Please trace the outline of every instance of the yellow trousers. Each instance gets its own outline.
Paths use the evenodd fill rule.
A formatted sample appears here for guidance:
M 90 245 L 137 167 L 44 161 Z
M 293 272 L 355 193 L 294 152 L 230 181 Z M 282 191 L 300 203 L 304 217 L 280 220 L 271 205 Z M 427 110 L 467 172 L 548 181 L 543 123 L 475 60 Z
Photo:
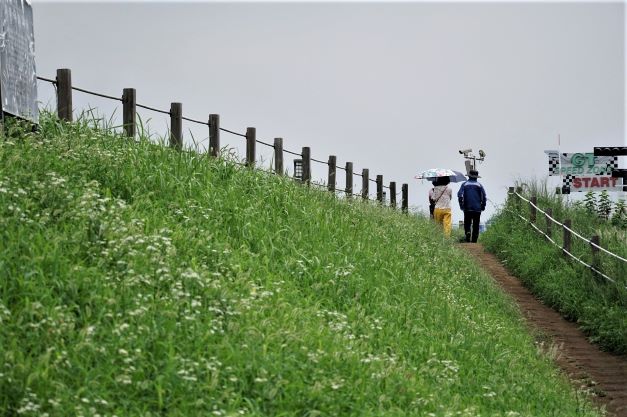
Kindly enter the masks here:
M 445 235 L 448 237 L 450 237 L 452 225 L 452 217 L 450 208 L 435 208 L 434 213 L 434 220 L 443 226 Z

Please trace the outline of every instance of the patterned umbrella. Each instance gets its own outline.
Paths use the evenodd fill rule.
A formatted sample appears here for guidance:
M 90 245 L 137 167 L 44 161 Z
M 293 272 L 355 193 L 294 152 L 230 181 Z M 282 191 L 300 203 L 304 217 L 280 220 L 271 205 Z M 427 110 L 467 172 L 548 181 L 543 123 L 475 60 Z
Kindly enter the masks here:
M 415 178 L 419 179 L 423 179 L 431 181 L 435 179 L 435 178 L 448 177 L 451 182 L 462 182 L 467 180 L 466 176 L 461 172 L 448 169 L 440 168 L 432 168 L 424 171 Z

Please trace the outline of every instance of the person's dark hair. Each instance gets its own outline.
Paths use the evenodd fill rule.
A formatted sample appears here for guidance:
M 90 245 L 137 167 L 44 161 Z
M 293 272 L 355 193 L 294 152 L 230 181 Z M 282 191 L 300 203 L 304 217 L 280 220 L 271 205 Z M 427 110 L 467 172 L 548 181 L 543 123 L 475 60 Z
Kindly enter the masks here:
M 436 186 L 444 186 L 449 184 L 450 182 L 450 178 L 448 177 L 438 177 L 434 182 Z

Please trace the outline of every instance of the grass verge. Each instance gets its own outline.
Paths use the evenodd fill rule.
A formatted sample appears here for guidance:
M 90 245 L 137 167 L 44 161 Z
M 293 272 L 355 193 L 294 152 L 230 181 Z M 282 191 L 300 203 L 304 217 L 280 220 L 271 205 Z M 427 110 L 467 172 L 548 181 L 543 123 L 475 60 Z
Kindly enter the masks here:
M 0 145 L 0 409 L 5 416 L 184 416 L 229 415 L 308 416 L 333 415 L 378 416 L 599 416 L 581 392 L 575 391 L 531 338 L 511 301 L 428 220 L 357 201 L 342 201 L 327 193 L 296 185 L 292 180 L 242 168 L 229 161 L 163 148 L 146 140 L 132 141 L 90 127 L 85 123 L 65 124 L 43 113 L 39 133 L 14 130 Z

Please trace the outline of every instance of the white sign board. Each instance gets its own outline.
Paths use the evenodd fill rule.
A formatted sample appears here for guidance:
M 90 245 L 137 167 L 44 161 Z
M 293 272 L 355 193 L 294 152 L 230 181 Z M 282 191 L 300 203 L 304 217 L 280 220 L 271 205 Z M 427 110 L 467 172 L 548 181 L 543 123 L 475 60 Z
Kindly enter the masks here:
M 618 156 L 596 156 L 592 153 L 562 153 L 560 154 L 556 151 L 545 151 L 548 157 L 548 168 L 550 176 L 571 175 L 585 176 L 596 175 L 601 175 L 610 176 L 613 170 L 618 168 Z
M 627 191 L 627 187 L 625 187 L 621 178 L 616 178 L 611 176 L 613 170 L 618 169 L 618 156 L 595 156 L 592 152 L 586 153 L 558 153 L 558 151 L 551 150 L 545 152 L 548 157 L 548 166 L 549 176 L 561 176 L 563 184 L 562 189 L 564 193 L 574 192 Z
M 35 67 L 35 51 L 32 8 L 29 1 L 23 0 L 0 0 L 0 98 L 2 105 L 2 111 L 37 123 L 38 119 L 37 96 L 37 83 Z

